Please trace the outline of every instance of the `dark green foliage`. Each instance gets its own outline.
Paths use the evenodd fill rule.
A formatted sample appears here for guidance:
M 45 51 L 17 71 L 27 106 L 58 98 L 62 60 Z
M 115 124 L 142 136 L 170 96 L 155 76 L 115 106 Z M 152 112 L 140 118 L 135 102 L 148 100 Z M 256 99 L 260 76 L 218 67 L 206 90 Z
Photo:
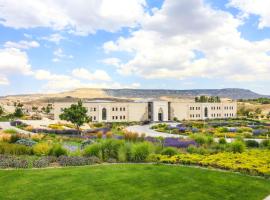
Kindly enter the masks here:
M 241 141 L 237 140 L 231 143 L 230 144 L 230 150 L 235 153 L 241 153 L 245 151 L 246 147 L 244 143 Z
M 70 122 L 76 126 L 78 131 L 80 128 L 84 123 L 88 123 L 90 120 L 89 116 L 87 114 L 87 109 L 84 107 L 83 106 L 82 101 L 79 101 L 78 104 L 72 104 L 69 108 L 65 108 L 62 114 L 59 116 L 61 120 L 65 120 Z
M 101 147 L 101 155 L 103 160 L 105 161 L 109 159 L 110 158 L 118 159 L 118 151 L 121 145 L 123 144 L 122 141 L 117 140 L 113 139 L 107 139 L 103 141 L 102 140 Z
M 208 102 L 213 103 L 217 103 L 221 102 L 220 99 L 220 97 L 218 96 L 201 96 L 199 97 L 195 97 L 195 102 L 205 103 Z
M 137 143 L 132 145 L 131 153 L 132 159 L 132 161 L 137 162 L 145 162 L 147 157 L 148 157 L 151 152 L 152 144 L 151 144 L 147 142 L 142 142 L 144 143 Z
M 15 109 L 15 111 L 13 115 L 15 115 L 13 116 L 19 118 L 23 117 L 24 114 L 23 113 L 22 108 L 17 106 Z
M 91 156 L 89 157 L 94 156 L 101 158 L 101 144 L 97 143 L 96 143 L 94 144 L 93 144 L 86 146 L 83 152 L 84 157 L 85 156 Z
M 58 157 L 63 155 L 67 155 L 67 151 L 66 149 L 61 146 L 63 145 L 58 144 L 54 144 L 50 150 L 49 153 L 49 155 Z
M 226 144 L 227 142 L 225 138 L 220 138 L 219 140 L 219 144 Z
M 245 142 L 247 147 L 256 148 L 260 147 L 259 146 L 259 143 L 257 141 L 253 140 L 246 140 Z
M 167 147 L 165 148 L 161 151 L 162 156 L 163 155 L 166 155 L 171 156 L 175 155 L 179 152 L 178 151 L 176 148 L 172 147 Z

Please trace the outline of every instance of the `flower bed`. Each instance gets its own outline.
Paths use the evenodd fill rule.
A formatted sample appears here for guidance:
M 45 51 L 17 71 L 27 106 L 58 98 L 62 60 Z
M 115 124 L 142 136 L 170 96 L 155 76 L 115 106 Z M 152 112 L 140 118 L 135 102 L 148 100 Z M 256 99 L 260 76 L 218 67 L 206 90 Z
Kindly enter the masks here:
M 211 155 L 187 154 L 181 154 L 171 157 L 162 155 L 158 155 L 156 158 L 157 161 L 162 163 L 181 164 L 194 165 L 198 165 L 208 167 L 212 167 L 217 168 L 234 171 L 241 172 L 253 175 L 260 175 L 270 177 L 270 150 L 252 150 L 242 153 L 238 153 L 224 152 Z

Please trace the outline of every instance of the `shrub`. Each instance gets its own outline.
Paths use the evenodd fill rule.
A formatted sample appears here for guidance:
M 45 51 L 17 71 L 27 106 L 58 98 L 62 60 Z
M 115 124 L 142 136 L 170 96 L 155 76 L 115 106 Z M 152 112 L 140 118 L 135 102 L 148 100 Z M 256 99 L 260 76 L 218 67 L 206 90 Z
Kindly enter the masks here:
M 108 139 L 113 137 L 113 133 L 111 132 L 107 132 L 106 134 L 106 138 L 108 138 Z
M 144 162 L 151 152 L 151 148 L 153 147 L 151 143 L 145 142 L 141 143 L 137 143 L 132 145 L 131 153 L 132 159 L 132 161 L 137 162 Z
M 103 141 L 102 141 L 101 145 L 101 149 L 102 159 L 106 161 L 107 159 L 111 158 L 118 159 L 118 151 L 122 143 L 121 141 L 113 139 L 108 139 Z
M 97 143 L 87 146 L 86 147 L 83 152 L 83 155 L 86 156 L 93 156 L 101 158 L 101 145 Z
M 4 133 L 11 134 L 17 134 L 19 132 L 17 130 L 13 129 L 7 129 L 3 131 Z
M 44 168 L 49 166 L 50 164 L 50 159 L 49 161 L 48 157 L 43 157 L 39 159 L 34 161 L 33 163 L 33 167 L 36 168 Z
M 241 141 L 237 140 L 235 141 L 230 144 L 230 150 L 235 153 L 240 153 L 244 152 L 246 147 L 244 143 Z
M 198 134 L 192 136 L 192 137 L 195 141 L 197 144 L 202 145 L 207 143 L 208 141 L 207 142 L 207 137 L 204 136 L 200 134 L 196 135 Z
M 225 138 L 220 138 L 218 142 L 220 143 L 218 144 L 226 144 L 227 142 Z
M 40 156 L 45 156 L 49 154 L 51 147 L 50 148 L 49 144 L 45 143 L 40 143 L 36 144 L 33 148 L 33 151 L 35 155 Z
M 176 155 L 178 152 L 176 148 L 171 147 L 168 147 L 164 148 L 161 152 L 162 155 L 166 155 L 171 156 Z
M 29 147 L 36 145 L 34 144 L 38 143 L 30 139 L 20 139 L 16 141 L 16 144 L 21 144 L 27 146 L 31 146 Z
M 96 157 L 87 157 L 71 156 L 72 157 L 64 156 L 60 156 L 58 159 L 58 163 L 62 166 L 76 166 L 89 165 L 93 164 L 100 163 L 100 159 L 99 159 Z
M 15 156 L 6 156 L 0 155 L 0 168 L 28 168 L 29 166 L 29 162 L 27 160 L 14 157 Z
M 131 148 L 131 143 L 124 143 L 124 145 L 120 146 L 119 150 L 118 151 L 118 160 L 121 162 L 131 161 L 132 159 L 131 150 L 132 146 Z
M 50 150 L 49 153 L 49 155 L 58 157 L 63 155 L 67 155 L 67 151 L 66 149 L 61 146 L 63 145 L 58 144 L 54 144 Z
M 210 151 L 202 147 L 197 147 L 192 145 L 187 148 L 187 152 L 191 154 L 199 154 L 203 155 L 211 153 L 209 152 Z
M 260 147 L 259 146 L 259 143 L 257 141 L 253 140 L 246 140 L 245 142 L 247 147 L 256 148 Z
M 260 145 L 265 148 L 269 148 L 270 150 L 270 140 L 263 140 Z
M 18 144 L 1 143 L 0 144 L 0 154 L 4 154 L 17 155 L 31 155 L 32 153 L 32 148 L 22 145 Z

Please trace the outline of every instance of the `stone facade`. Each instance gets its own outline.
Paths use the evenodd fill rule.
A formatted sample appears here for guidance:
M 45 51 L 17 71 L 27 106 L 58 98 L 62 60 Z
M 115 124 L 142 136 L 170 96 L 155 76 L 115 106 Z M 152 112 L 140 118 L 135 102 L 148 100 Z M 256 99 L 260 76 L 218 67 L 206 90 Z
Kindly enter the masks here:
M 105 102 L 101 101 L 99 102 L 85 102 L 84 105 L 88 110 L 88 113 L 94 122 L 114 122 L 137 121 L 168 121 L 172 120 L 176 118 L 179 120 L 202 120 L 206 119 L 227 118 L 233 118 L 237 117 L 237 102 L 215 103 L 184 103 L 161 101 L 139 102 Z M 74 103 L 54 103 L 54 116 L 56 120 L 59 120 L 59 116 L 64 108 L 70 107 L 69 106 Z

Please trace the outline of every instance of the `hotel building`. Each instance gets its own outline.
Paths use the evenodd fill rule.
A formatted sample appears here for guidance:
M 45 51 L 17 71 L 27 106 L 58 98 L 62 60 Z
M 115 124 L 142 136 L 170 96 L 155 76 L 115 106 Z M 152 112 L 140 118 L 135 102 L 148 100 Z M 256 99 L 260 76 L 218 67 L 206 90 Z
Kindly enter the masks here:
M 179 120 L 194 120 L 234 118 L 237 116 L 237 102 L 206 103 L 184 103 L 176 102 L 160 101 L 138 102 L 120 102 L 98 101 L 89 101 L 82 104 L 88 109 L 88 113 L 91 118 L 93 122 L 117 122 L 140 121 L 170 121 L 176 118 Z M 54 116 L 56 120 L 59 120 L 59 116 L 62 112 L 64 108 L 71 107 L 69 106 L 74 103 L 54 103 Z

